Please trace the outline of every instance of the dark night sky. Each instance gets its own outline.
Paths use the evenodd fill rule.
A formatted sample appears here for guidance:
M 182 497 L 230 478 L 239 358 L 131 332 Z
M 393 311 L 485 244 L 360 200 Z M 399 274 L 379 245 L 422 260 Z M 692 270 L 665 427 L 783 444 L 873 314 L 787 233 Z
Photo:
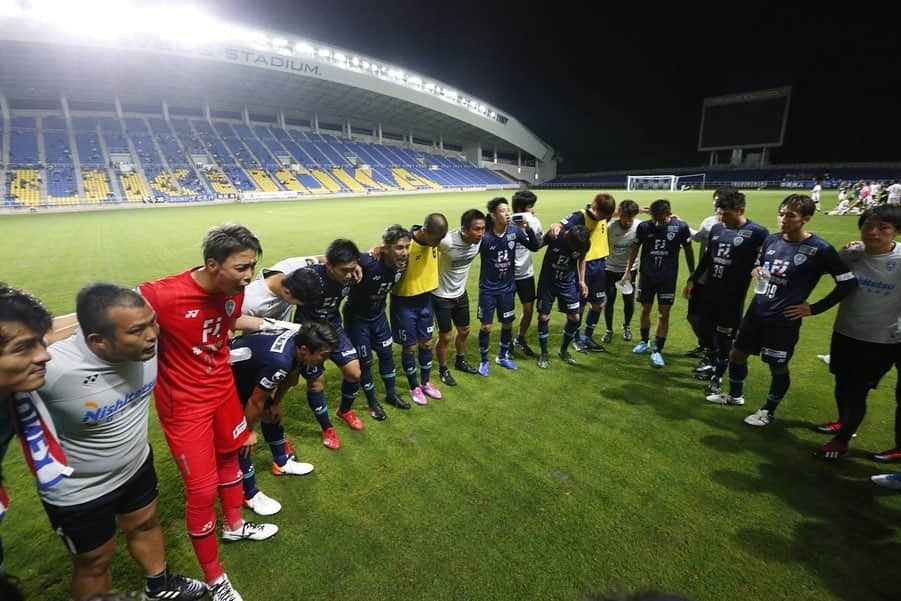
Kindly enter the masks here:
M 561 154 L 560 173 L 699 165 L 706 157 L 696 151 L 703 97 L 791 85 L 793 92 L 784 147 L 772 150 L 771 161 L 779 163 L 901 160 L 899 136 L 901 15 L 897 2 L 844 4 L 841 13 L 831 13 L 826 3 L 719 2 L 718 8 L 674 2 L 543 2 L 539 4 L 423 0 L 412 2 L 258 0 L 254 3 L 220 0 L 211 11 L 225 19 L 290 33 L 364 53 L 438 79 L 485 100 L 516 117 Z

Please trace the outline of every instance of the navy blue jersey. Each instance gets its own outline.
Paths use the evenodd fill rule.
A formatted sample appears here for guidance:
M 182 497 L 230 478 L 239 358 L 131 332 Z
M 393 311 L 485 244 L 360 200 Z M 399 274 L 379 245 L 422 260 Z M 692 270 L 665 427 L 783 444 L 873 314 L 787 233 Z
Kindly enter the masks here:
M 706 285 L 715 287 L 738 298 L 744 299 L 751 279 L 751 271 L 755 264 L 761 247 L 768 234 L 768 229 L 748 219 L 744 225 L 734 228 L 728 228 L 721 222 L 716 223 L 710 230 L 706 251 L 700 260 L 695 273 L 708 273 Z
M 549 234 L 545 236 L 546 249 L 540 272 L 540 279 L 549 279 L 559 282 L 576 282 L 578 265 L 584 255 L 571 248 L 562 233 L 553 239 Z
M 498 236 L 490 228 L 485 232 L 480 245 L 481 266 L 479 280 L 479 287 L 482 291 L 494 294 L 509 293 L 515 291 L 515 265 L 516 245 L 519 244 L 535 252 L 541 247 L 532 229 L 526 230 L 510 223 L 502 235 Z
M 826 241 L 814 234 L 801 241 L 789 241 L 784 239 L 781 233 L 774 233 L 765 239 L 761 248 L 757 263 L 769 271 L 771 275 L 767 292 L 755 295 L 749 310 L 759 316 L 768 317 L 780 316 L 787 307 L 803 303 L 814 289 L 822 275 L 827 273 L 832 275 L 838 283 L 854 280 L 854 276 L 839 257 L 837 251 Z
M 231 365 L 239 397 L 244 403 L 248 400 L 256 386 L 272 391 L 283 381 L 296 365 L 296 333 L 290 330 L 267 330 L 245 334 L 231 340 L 228 346 L 232 349 L 249 349 L 250 356 Z
M 678 259 L 681 247 L 689 242 L 691 238 L 689 226 L 684 222 L 672 217 L 667 224 L 659 227 L 650 219 L 639 223 L 636 232 L 635 244 L 641 246 L 640 265 L 640 271 L 647 275 L 677 274 L 678 270 Z
M 362 280 L 353 286 L 344 309 L 345 316 L 351 316 L 364 319 L 372 319 L 384 313 L 387 297 L 397 281 L 402 277 L 403 271 L 395 267 L 387 265 L 383 260 L 377 260 L 362 252 L 359 258 L 359 264 L 363 272 Z
M 308 268 L 318 275 L 321 283 L 323 298 L 322 303 L 317 306 L 301 305 L 298 312 L 303 321 L 326 321 L 339 328 L 341 327 L 340 305 L 343 299 L 350 293 L 353 281 L 346 282 L 337 282 L 328 276 L 325 264 L 316 264 Z

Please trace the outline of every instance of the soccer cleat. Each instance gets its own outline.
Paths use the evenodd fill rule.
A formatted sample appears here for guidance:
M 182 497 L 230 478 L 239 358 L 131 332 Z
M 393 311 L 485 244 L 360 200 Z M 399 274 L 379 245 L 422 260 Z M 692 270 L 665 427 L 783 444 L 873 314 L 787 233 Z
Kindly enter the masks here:
M 442 399 L 442 393 L 429 381 L 422 384 L 421 388 L 423 393 L 429 397 L 433 399 Z
M 715 365 L 708 363 L 706 358 L 698 361 L 698 363 L 693 367 L 692 371 L 697 374 L 705 374 L 708 376 L 715 371 Z
M 871 476 L 871 481 L 876 484 L 883 487 L 895 490 L 901 490 L 901 474 L 897 473 L 891 473 L 887 474 L 883 474 Z
M 712 403 L 724 405 L 743 405 L 745 401 L 743 397 L 733 397 L 727 393 L 720 392 L 709 394 L 706 398 L 707 401 Z
M 637 354 L 641 354 L 648 351 L 651 347 L 649 341 L 642 340 L 634 346 L 631 353 Z
M 276 535 L 279 529 L 275 524 L 258 524 L 245 520 L 240 528 L 236 530 L 232 530 L 224 525 L 222 529 L 222 536 L 223 542 L 234 542 L 246 540 L 256 541 L 260 541 L 268 539 Z
M 481 361 L 478 370 L 479 375 L 487 377 L 489 374 L 489 364 L 486 360 L 482 362 Z
M 842 425 L 841 422 L 830 422 L 826 423 L 817 425 L 812 428 L 816 432 L 824 434 L 830 434 L 834 435 L 840 431 Z
M 211 584 L 209 591 L 211 601 L 243 601 L 243 599 L 239 593 L 235 591 L 225 574 L 224 574 Z
M 711 377 L 705 389 L 705 395 L 709 396 L 718 394 L 722 392 L 721 385 L 721 378 Z
M 558 350 L 558 357 L 563 361 L 569 365 L 576 365 L 577 363 L 570 353 L 561 349 L 562 350 Z
M 383 421 L 387 419 L 387 415 L 381 405 L 377 400 L 373 400 L 369 405 L 369 412 L 371 417 L 377 421 Z
M 607 344 L 611 343 L 613 335 L 612 336 L 612 331 L 608 330 L 606 330 L 602 337 L 602 343 Z
M 337 417 L 343 420 L 348 424 L 351 429 L 356 430 L 362 430 L 364 427 L 364 425 L 360 419 L 358 418 L 353 410 L 348 410 L 347 412 L 343 412 L 339 409 L 336 413 Z
M 528 345 L 524 337 L 520 335 L 515 338 L 513 344 L 515 349 L 522 353 L 525 357 L 533 357 L 537 355 Z
M 146 585 L 143 594 L 143 599 L 150 600 L 164 599 L 178 601 L 193 601 L 200 598 L 206 594 L 208 589 L 206 585 L 201 581 L 176 574 L 168 573 L 165 579 L 165 582 L 158 587 L 152 590 Z
M 462 359 L 457 359 L 455 362 L 455 369 L 463 372 L 469 374 L 479 374 L 479 370 L 468 363 L 468 361 L 464 358 Z
M 586 351 L 595 352 L 605 352 L 604 347 L 599 344 L 592 338 L 584 335 L 581 339 L 582 346 Z
M 305 475 L 310 473 L 314 470 L 314 466 L 312 464 L 303 462 L 298 462 L 292 459 L 288 459 L 284 465 L 280 466 L 277 463 L 273 462 L 271 470 L 272 474 L 276 476 L 287 475 Z
M 633 338 L 630 326 L 624 324 L 623 329 L 623 339 L 626 341 L 631 341 Z
M 658 351 L 653 351 L 650 358 L 653 366 L 659 368 L 665 366 L 664 359 L 662 353 Z
M 831 358 L 830 354 L 819 354 L 816 356 L 826 364 L 829 365 L 830 363 Z
M 537 360 L 537 366 L 542 369 L 546 369 L 549 368 L 549 358 L 547 353 L 541 353 Z
M 326 447 L 330 449 L 336 449 L 340 448 L 340 442 L 334 427 L 330 427 L 322 432 L 323 444 Z
M 398 395 L 394 394 L 395 395 L 386 396 L 385 401 L 386 403 L 395 407 L 399 409 L 405 410 L 409 410 L 411 407 L 411 405 Z
M 261 516 L 266 516 L 273 515 L 279 512 L 282 508 L 281 504 L 277 501 L 269 497 L 259 490 L 251 499 L 244 498 L 243 505 Z
M 410 391 L 411 396 L 414 402 L 419 405 L 425 405 L 429 402 L 423 392 L 421 387 L 417 386 Z
M 509 370 L 513 370 L 514 371 L 518 369 L 517 365 L 510 359 L 506 357 L 496 356 L 495 363 Z
M 572 341 L 572 346 L 575 351 L 582 353 L 587 353 L 589 349 L 585 346 L 583 337 L 575 337 Z
M 439 370 L 439 378 L 442 383 L 448 386 L 456 386 L 457 384 L 456 380 L 453 377 L 448 369 L 444 368 Z
M 814 455 L 827 460 L 834 460 L 842 457 L 848 453 L 848 443 L 836 440 L 831 440 L 823 445 Z
M 775 416 L 765 409 L 761 409 L 756 412 L 748 416 L 744 420 L 745 423 L 756 427 L 764 427 L 770 424 Z
M 901 448 L 894 448 L 871 455 L 871 458 L 876 461 L 886 463 L 901 462 Z
M 707 349 L 700 345 L 685 353 L 685 356 L 689 357 L 693 357 L 697 358 L 702 359 L 706 356 Z

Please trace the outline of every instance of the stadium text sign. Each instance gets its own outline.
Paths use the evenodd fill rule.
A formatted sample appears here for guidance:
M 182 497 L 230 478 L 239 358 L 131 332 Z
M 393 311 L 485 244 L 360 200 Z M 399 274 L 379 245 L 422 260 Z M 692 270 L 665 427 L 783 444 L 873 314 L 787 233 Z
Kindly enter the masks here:
M 295 60 L 280 56 L 271 55 L 243 49 L 233 48 L 225 48 L 224 53 L 225 60 L 249 65 L 269 67 L 271 68 L 288 70 L 300 73 L 320 76 L 320 71 L 319 66 L 300 61 Z

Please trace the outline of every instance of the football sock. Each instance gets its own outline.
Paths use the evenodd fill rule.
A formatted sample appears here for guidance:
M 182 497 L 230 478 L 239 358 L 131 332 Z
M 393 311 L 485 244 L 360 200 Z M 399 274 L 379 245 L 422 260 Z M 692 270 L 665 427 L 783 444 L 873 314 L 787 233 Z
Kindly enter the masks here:
M 376 401 L 375 390 L 372 373 L 372 366 L 371 357 L 366 361 L 360 361 L 361 374 L 360 381 L 360 386 L 362 389 L 369 405 Z
M 455 359 L 456 363 L 461 363 L 459 362 L 465 361 L 465 354 L 461 353 L 456 353 L 456 355 Z
M 340 413 L 345 413 L 351 409 L 356 395 L 360 387 L 360 381 L 351 381 L 344 379 L 341 384 L 341 393 L 342 399 L 339 407 Z
M 500 335 L 499 353 L 499 357 L 505 358 L 509 357 L 509 350 L 512 340 L 512 329 L 502 329 Z
M 185 480 L 185 520 L 187 529 L 193 549 L 203 572 L 205 580 L 209 583 L 220 577 L 224 572 L 218 558 L 218 546 L 215 534 L 216 520 L 215 502 L 217 494 L 217 477 L 215 473 L 198 480 L 190 477 Z M 241 495 L 240 488 L 237 493 Z
M 407 378 L 410 389 L 413 390 L 419 386 L 419 382 L 417 376 L 417 371 L 415 357 L 412 352 L 402 351 L 401 358 L 402 367 Z
M 569 345 L 571 343 L 579 329 L 579 322 L 575 321 L 567 320 L 564 326 L 563 337 L 560 349 L 561 353 L 566 352 Z
M 425 348 L 420 347 L 418 351 L 418 357 L 420 369 L 420 379 L 423 385 L 424 384 L 430 381 L 430 374 L 432 367 L 432 363 L 433 353 L 430 347 Z
M 662 352 L 666 341 L 666 336 L 655 336 L 654 349 L 655 352 Z
M 748 366 L 746 362 L 741 363 L 729 362 L 729 381 L 730 385 L 729 390 L 729 394 L 734 398 L 743 397 L 743 384 L 748 374 Z
M 546 354 L 548 353 L 548 343 L 547 343 L 549 335 L 549 321 L 545 320 L 539 319 L 537 325 L 538 339 L 541 351 L 541 353 Z
M 641 340 L 646 343 L 649 342 L 650 328 L 640 328 L 640 332 Z
M 600 317 L 600 312 L 592 309 L 589 309 L 586 319 L 585 331 L 584 333 L 586 337 L 591 338 L 593 334 Z
M 242 455 L 239 455 L 239 464 L 243 474 L 242 483 L 243 493 L 245 499 L 250 499 L 259 492 L 255 479 L 255 469 L 251 457 L 246 457 Z
M 771 384 L 766 403 L 763 408 L 772 414 L 776 409 L 784 397 L 790 385 L 790 373 L 774 374 L 771 380 Z
M 308 390 L 306 395 L 309 406 L 313 412 L 322 430 L 326 430 L 332 426 L 328 415 L 328 411 L 324 393 L 323 391 L 314 391 Z
M 487 332 L 480 329 L 478 335 L 478 344 L 479 348 L 480 360 L 483 364 L 488 361 L 489 344 L 490 332 Z
M 157 574 L 151 575 L 145 575 L 145 579 L 147 588 L 150 592 L 156 591 L 165 585 L 169 574 L 168 567 L 167 567 Z
M 238 460 L 239 454 L 236 450 L 231 453 L 216 453 L 217 469 L 219 482 L 218 491 L 220 503 L 225 523 L 231 528 L 243 523 L 240 511 L 243 499 L 243 490 L 239 484 L 243 481 Z
M 273 460 L 277 465 L 282 466 L 286 463 L 288 458 L 287 451 L 287 446 L 283 427 L 279 424 L 261 423 L 261 430 L 273 456 Z
M 379 354 L 379 364 L 380 376 L 384 384 L 386 396 L 391 397 L 395 396 L 396 380 L 396 373 L 393 355 L 390 349 L 387 352 Z

